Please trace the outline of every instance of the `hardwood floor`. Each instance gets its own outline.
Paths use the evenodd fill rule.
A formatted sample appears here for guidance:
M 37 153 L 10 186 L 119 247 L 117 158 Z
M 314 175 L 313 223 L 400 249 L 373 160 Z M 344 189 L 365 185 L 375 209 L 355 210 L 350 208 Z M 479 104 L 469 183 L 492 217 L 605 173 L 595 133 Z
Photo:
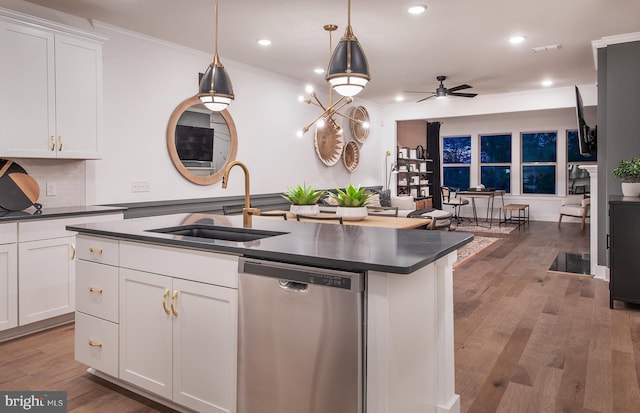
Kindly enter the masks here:
M 526 230 L 506 235 L 492 235 L 503 238 L 455 268 L 454 274 L 456 391 L 461 397 L 461 411 L 465 413 L 488 412 L 522 413 L 555 412 L 602 412 L 623 413 L 640 411 L 640 307 L 617 303 L 614 311 L 608 309 L 608 283 L 588 277 L 547 272 L 558 252 L 588 253 L 589 231 L 580 232 L 579 224 L 563 223 L 561 229 L 553 222 L 533 222 Z M 169 412 L 173 411 L 87 374 L 85 366 L 73 360 L 73 326 L 70 325 L 0 344 L 0 390 L 67 390 L 69 412 Z

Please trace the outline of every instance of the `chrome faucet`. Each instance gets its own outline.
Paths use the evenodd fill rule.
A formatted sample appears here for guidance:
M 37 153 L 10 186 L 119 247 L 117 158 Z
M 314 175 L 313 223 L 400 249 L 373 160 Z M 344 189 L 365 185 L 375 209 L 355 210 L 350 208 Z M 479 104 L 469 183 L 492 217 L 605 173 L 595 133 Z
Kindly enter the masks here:
M 226 189 L 228 184 L 229 174 L 230 170 L 235 166 L 239 166 L 243 169 L 245 177 L 245 204 L 243 210 L 243 227 L 247 228 L 251 228 L 252 224 L 252 215 L 260 215 L 260 210 L 256 208 L 251 208 L 250 203 L 250 175 L 248 169 L 245 164 L 239 161 L 232 161 L 225 169 L 224 174 L 222 180 L 222 188 Z

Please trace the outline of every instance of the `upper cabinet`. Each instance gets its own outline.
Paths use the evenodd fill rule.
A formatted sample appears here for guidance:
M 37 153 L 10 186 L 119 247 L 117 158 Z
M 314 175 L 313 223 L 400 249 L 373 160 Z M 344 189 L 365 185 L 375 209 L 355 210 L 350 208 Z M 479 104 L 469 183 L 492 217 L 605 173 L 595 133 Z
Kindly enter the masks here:
M 69 33 L 32 23 L 5 17 L 0 9 L 0 91 L 0 137 L 0 157 L 15 157 L 74 159 L 96 159 L 100 157 L 102 104 L 102 43 L 99 38 L 81 36 L 76 29 Z

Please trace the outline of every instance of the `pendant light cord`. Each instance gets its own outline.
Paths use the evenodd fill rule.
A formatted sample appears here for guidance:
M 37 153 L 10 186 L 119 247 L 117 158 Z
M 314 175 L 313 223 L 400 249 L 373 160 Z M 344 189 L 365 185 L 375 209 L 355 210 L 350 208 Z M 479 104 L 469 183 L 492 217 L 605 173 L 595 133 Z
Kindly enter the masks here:
M 215 55 L 219 54 L 218 53 L 218 25 L 219 27 L 218 18 L 218 0 L 215 0 Z

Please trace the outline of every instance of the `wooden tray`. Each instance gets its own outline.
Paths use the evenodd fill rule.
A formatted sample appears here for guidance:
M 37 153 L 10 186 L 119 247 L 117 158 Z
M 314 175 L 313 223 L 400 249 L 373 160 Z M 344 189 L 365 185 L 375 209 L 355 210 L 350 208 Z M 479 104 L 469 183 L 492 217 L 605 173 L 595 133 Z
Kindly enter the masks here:
M 323 128 L 316 127 L 315 132 L 314 144 L 316 152 L 320 160 L 327 166 L 334 166 L 340 159 L 343 151 L 344 143 L 342 130 L 337 131 L 328 122 Z
M 342 155 L 343 164 L 348 170 L 352 172 L 358 167 L 360 158 L 360 154 L 358 146 L 355 141 L 349 141 L 344 147 Z
M 351 134 L 358 142 L 363 143 L 368 139 L 369 133 L 369 128 L 363 127 L 359 121 L 365 122 L 369 123 L 369 116 L 368 112 L 365 107 L 361 106 L 356 106 L 351 115 L 352 119 L 350 123 Z M 359 120 L 355 122 L 353 119 Z

